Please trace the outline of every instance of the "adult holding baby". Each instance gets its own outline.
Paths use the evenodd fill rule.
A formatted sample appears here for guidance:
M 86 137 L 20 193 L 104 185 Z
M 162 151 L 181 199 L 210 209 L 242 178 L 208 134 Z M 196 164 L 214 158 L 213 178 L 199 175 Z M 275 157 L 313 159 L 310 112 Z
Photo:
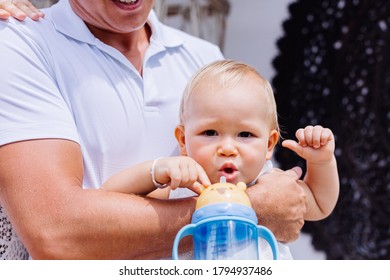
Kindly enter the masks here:
M 212 61 L 222 59 L 222 54 L 216 46 L 161 24 L 152 11 L 154 0 L 123 1 L 63 0 L 45 11 L 45 19 L 37 22 L 27 20 L 23 23 L 13 19 L 0 22 L 0 57 L 7 67 L 0 69 L 0 163 L 0 197 L 1 213 L 12 223 L 12 239 L 18 236 L 33 259 L 153 259 L 170 256 L 174 236 L 178 230 L 190 221 L 196 201 L 194 197 L 175 200 L 167 200 L 95 190 L 116 172 L 140 162 L 179 153 L 172 132 L 178 121 L 178 113 L 181 94 L 189 77 L 202 66 Z M 261 223 L 269 227 L 280 241 L 290 241 L 297 238 L 303 223 L 303 216 L 306 210 L 304 192 L 297 182 L 298 176 L 293 170 L 285 172 L 274 170 L 248 191 Z M 1 258 L 17 258 L 11 246 L 4 246 L 5 250 Z

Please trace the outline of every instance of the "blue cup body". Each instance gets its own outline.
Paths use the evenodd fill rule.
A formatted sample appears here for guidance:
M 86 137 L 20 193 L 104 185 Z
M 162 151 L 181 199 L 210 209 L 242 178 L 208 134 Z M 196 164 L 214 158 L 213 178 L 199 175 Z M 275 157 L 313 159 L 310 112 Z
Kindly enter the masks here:
M 182 228 L 178 233 L 175 239 L 173 249 L 173 259 L 178 259 L 178 246 L 180 241 L 184 236 L 193 236 L 194 259 L 203 260 L 230 260 L 234 259 L 238 260 L 255 259 L 259 259 L 259 252 L 258 239 L 263 238 L 268 242 L 273 252 L 274 259 L 278 259 L 278 249 L 276 239 L 270 230 L 265 227 L 257 225 L 257 218 L 252 208 L 246 206 L 233 204 L 216 204 L 203 207 L 197 210 L 193 216 L 192 223 Z
M 235 220 L 230 217 L 227 219 L 213 220 L 198 224 L 194 229 L 193 235 L 194 253 L 194 259 L 203 260 L 210 260 L 249 259 L 258 259 L 258 257 L 257 227 L 248 221 Z

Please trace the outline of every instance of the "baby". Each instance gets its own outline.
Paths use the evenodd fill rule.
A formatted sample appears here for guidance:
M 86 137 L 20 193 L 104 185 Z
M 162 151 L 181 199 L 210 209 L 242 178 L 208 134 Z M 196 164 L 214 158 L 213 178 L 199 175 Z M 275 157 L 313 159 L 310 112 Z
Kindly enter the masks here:
M 180 112 L 180 123 L 175 130 L 175 136 L 179 145 L 181 156 L 161 158 L 139 164 L 123 171 L 106 182 L 103 187 L 109 190 L 146 195 L 160 188 L 160 193 L 155 192 L 151 195 L 158 197 L 168 197 L 168 191 L 178 188 L 188 188 L 199 194 L 200 185 L 206 186 L 220 181 L 221 176 L 225 177 L 227 182 L 234 183 L 243 182 L 250 186 L 256 183 L 260 175 L 264 173 L 264 166 L 271 161 L 274 149 L 280 138 L 276 105 L 272 89 L 268 81 L 261 76 L 251 66 L 235 61 L 223 60 L 209 64 L 196 73 L 188 83 L 182 98 Z M 339 180 L 336 160 L 334 154 L 335 142 L 332 130 L 316 125 L 299 129 L 296 133 L 297 140 L 284 140 L 281 145 L 293 151 L 306 160 L 307 170 L 302 183 L 307 195 L 307 212 L 304 219 L 312 221 L 326 218 L 334 209 L 339 193 Z

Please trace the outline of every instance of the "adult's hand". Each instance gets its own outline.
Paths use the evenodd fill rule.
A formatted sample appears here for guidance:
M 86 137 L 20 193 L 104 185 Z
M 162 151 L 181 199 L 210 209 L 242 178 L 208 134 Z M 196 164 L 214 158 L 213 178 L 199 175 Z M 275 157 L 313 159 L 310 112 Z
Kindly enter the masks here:
M 302 174 L 302 170 L 296 167 L 290 170 L 284 171 L 277 169 L 273 169 L 273 171 L 260 177 L 258 183 L 254 186 L 250 187 L 247 191 L 259 220 L 259 223 L 269 228 L 280 242 L 290 242 L 297 239 L 304 224 L 304 215 L 306 212 L 306 195 L 299 179 Z
M 27 17 L 28 17 L 34 20 L 38 20 L 39 18 L 44 17 L 44 14 L 27 0 L 0 0 L 0 19 L 5 20 L 9 18 L 11 16 L 17 19 L 22 21 Z

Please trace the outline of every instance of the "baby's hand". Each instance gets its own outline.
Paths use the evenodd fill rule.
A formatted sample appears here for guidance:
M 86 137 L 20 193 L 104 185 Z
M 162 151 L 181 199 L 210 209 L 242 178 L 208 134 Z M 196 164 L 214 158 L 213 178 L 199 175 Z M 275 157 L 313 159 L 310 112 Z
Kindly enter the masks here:
M 296 135 L 298 142 L 291 140 L 286 140 L 282 142 L 282 146 L 287 148 L 297 153 L 301 157 L 308 161 L 315 162 L 321 162 L 329 160 L 333 158 L 335 147 L 334 135 L 330 129 L 324 128 L 319 125 L 313 126 L 309 126 L 297 130 Z
M 159 159 L 155 167 L 154 172 L 155 180 L 161 184 L 170 184 L 171 189 L 175 189 L 179 187 L 188 188 L 199 194 L 203 186 L 207 186 L 211 185 L 209 178 L 204 170 L 196 161 L 189 157 L 185 156 L 179 156 L 177 157 L 168 157 Z

